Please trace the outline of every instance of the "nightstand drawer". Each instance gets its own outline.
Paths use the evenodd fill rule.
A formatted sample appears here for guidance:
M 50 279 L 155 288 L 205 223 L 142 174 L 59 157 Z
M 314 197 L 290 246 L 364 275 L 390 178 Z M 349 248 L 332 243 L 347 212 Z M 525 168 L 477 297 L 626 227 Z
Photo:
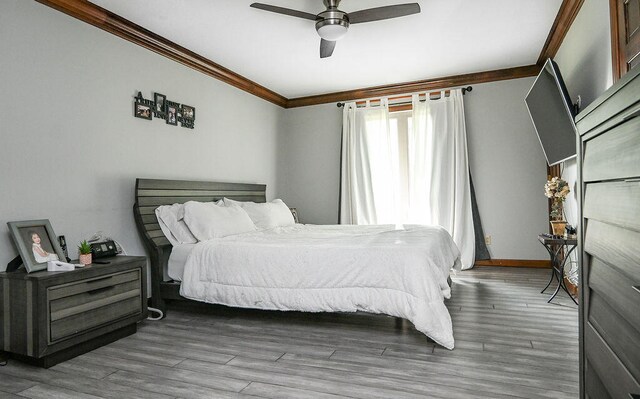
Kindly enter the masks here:
M 110 323 L 123 317 L 140 313 L 142 310 L 142 302 L 140 296 L 126 299 L 104 306 L 90 310 L 57 320 L 50 323 L 50 343 L 61 339 L 70 337 L 76 334 L 81 333 L 95 327 Z
M 112 286 L 131 281 L 140 281 L 140 270 L 133 270 L 124 272 L 109 274 L 87 280 L 55 286 L 49 287 L 47 295 L 48 300 L 51 301 L 61 298 L 82 293 L 94 292 L 103 288 Z
M 48 341 L 51 343 L 117 320 L 123 317 L 142 313 L 142 291 L 140 269 L 129 271 L 109 274 L 91 279 L 58 286 L 50 287 L 47 292 L 49 331 Z

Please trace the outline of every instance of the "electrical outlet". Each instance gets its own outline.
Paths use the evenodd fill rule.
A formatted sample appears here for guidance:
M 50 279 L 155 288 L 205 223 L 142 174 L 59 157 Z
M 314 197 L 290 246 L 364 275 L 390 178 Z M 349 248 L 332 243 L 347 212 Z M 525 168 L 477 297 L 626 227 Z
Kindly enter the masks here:
M 492 241 L 492 239 L 491 235 L 486 235 L 485 238 L 485 244 L 487 245 L 491 245 Z

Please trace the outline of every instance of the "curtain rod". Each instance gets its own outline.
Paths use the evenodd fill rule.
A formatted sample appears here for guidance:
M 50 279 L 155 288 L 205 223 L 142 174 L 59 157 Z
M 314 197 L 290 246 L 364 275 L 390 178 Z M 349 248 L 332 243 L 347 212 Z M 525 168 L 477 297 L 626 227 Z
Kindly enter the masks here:
M 465 96 L 466 92 L 470 92 L 474 89 L 473 88 L 472 86 L 466 86 L 468 87 L 464 87 L 461 89 L 463 96 L 464 94 Z M 337 107 L 342 107 L 346 104 L 343 102 L 337 102 Z M 408 96 L 399 96 L 401 97 L 396 97 L 396 99 L 409 98 L 411 97 Z M 393 104 L 395 105 L 399 105 L 406 104 L 403 102 L 401 103 Z M 452 89 L 447 89 L 443 90 L 439 90 L 441 91 L 445 91 L 450 90 Z M 439 91 L 437 91 L 433 91 L 429 93 L 435 93 Z M 364 100 L 360 100 L 358 101 L 362 101 Z M 357 100 L 356 103 L 358 102 Z

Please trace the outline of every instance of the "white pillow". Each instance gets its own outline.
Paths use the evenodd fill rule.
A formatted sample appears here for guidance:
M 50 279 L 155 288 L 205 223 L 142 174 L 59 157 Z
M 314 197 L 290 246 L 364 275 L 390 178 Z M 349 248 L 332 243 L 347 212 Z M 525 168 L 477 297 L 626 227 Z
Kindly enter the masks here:
M 183 206 L 182 205 L 179 209 L 178 207 L 177 216 L 178 220 L 181 221 L 184 219 L 184 204 L 182 204 Z M 205 202 L 205 204 L 214 204 L 218 206 L 225 206 L 223 199 L 220 199 L 220 200 L 213 202 Z M 187 201 L 190 202 L 197 202 L 195 201 Z
M 270 229 L 275 227 L 293 225 L 295 221 L 291 212 L 287 205 L 279 198 L 267 203 L 242 202 L 224 198 L 225 206 L 238 205 L 244 209 L 258 229 Z
M 180 215 L 182 214 L 183 204 L 177 204 L 170 205 L 166 205 L 156 208 L 155 213 L 158 219 L 161 228 L 163 232 L 172 245 L 185 244 L 193 244 L 197 242 L 197 240 L 187 226 Z
M 243 209 L 237 206 L 219 206 L 214 203 L 205 203 L 190 201 L 185 204 L 184 211 L 184 221 L 196 238 L 201 241 L 254 231 L 256 227 L 247 214 Z

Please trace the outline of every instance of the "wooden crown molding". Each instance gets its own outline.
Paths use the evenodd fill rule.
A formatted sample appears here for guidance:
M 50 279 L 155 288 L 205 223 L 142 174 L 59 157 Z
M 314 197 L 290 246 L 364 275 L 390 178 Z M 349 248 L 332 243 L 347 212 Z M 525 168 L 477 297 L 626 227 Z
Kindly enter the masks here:
M 577 15 L 584 1 L 585 0 L 563 0 L 557 15 L 541 52 L 537 61 L 537 65 L 542 66 L 547 59 L 555 57 L 565 37 Z
M 182 64 L 277 105 L 285 107 L 287 103 L 286 98 L 218 64 L 140 26 L 86 0 L 35 0 L 41 3 L 106 31 Z
M 539 73 L 539 65 L 531 65 L 409 82 L 303 97 L 289 99 L 175 43 L 86 0 L 36 0 L 37 2 L 55 9 L 182 64 L 284 108 L 290 108 L 366 98 L 379 97 L 422 91 L 430 91 L 466 85 L 535 76 Z M 570 25 L 584 0 L 564 0 L 541 55 L 555 54 Z
M 305 97 L 294 98 L 287 101 L 286 108 L 291 108 L 335 102 L 380 97 L 403 94 L 422 91 L 429 91 L 473 84 L 535 76 L 539 73 L 540 69 L 538 65 L 530 65 L 518 67 L 459 75 L 417 81 L 345 91 Z

